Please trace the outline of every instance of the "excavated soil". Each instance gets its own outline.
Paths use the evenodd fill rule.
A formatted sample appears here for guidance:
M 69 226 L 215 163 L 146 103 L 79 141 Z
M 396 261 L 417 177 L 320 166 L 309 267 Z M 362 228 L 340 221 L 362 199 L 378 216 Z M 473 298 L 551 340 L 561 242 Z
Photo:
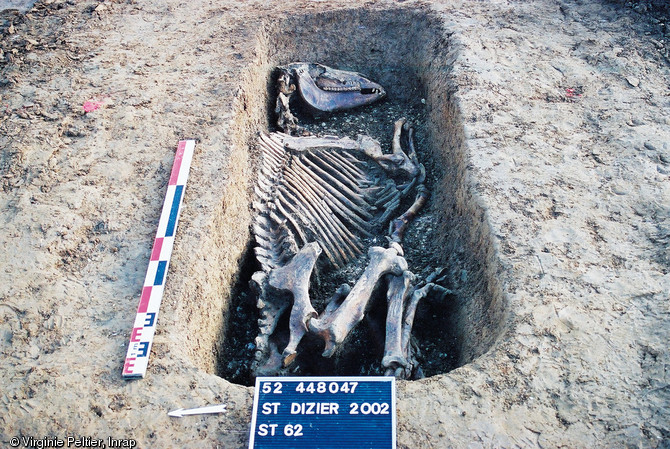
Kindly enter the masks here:
M 254 302 L 242 292 L 245 279 L 253 269 L 250 200 L 258 157 L 254 144 L 257 131 L 271 129 L 272 67 L 301 59 L 362 71 L 388 88 L 389 98 L 377 107 L 312 121 L 314 133 L 373 134 L 388 148 L 394 120 L 404 114 L 416 122 L 420 158 L 428 169 L 432 200 L 408 232 L 408 259 L 418 272 L 437 264 L 447 267 L 454 294 L 446 304 L 425 304 L 415 331 L 424 346 L 426 379 L 397 383 L 398 448 L 553 448 L 670 448 L 670 122 L 667 3 L 657 0 L 413 1 L 183 1 L 14 0 L 1 3 L 0 24 L 0 179 L 2 218 L 0 229 L 0 441 L 8 447 L 14 437 L 33 437 L 33 448 L 46 438 L 133 438 L 140 447 L 246 448 L 253 396 L 245 364 L 252 352 Z M 178 140 L 198 140 L 146 379 L 125 381 L 120 374 Z M 227 413 L 174 419 L 168 410 L 226 403 Z

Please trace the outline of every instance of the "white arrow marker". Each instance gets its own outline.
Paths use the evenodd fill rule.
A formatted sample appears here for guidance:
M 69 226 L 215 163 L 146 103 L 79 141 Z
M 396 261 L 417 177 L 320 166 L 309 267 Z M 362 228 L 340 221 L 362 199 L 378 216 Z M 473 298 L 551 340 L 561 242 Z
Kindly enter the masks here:
M 185 409 L 181 408 L 168 413 L 168 416 L 173 417 L 178 417 L 180 418 L 187 415 L 206 414 L 222 413 L 226 411 L 226 407 L 225 403 L 220 405 L 208 406 L 197 408 L 189 409 Z

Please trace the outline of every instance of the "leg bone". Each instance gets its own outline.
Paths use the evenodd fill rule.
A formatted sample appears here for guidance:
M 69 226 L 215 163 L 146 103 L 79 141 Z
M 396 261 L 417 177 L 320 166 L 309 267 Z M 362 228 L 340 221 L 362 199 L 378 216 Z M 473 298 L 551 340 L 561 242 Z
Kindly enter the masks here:
M 326 343 L 323 355 L 328 358 L 333 354 L 338 345 L 342 343 L 353 327 L 363 319 L 366 306 L 375 287 L 380 278 L 389 272 L 400 276 L 407 268 L 407 262 L 403 257 L 398 255 L 398 251 L 394 248 L 385 249 L 381 247 L 372 247 L 369 251 L 370 261 L 363 274 L 341 305 L 333 312 L 311 320 L 309 324 L 309 330 L 323 337 Z
M 402 334 L 401 339 L 403 352 L 409 360 L 413 359 L 410 353 L 411 349 L 410 342 L 411 333 L 415 314 L 419 301 L 427 296 L 432 291 L 434 284 L 430 283 L 419 289 L 413 291 L 409 302 L 405 310 L 402 326 Z
M 384 355 L 382 361 L 382 365 L 387 368 L 393 368 L 394 370 L 399 366 L 405 367 L 409 364 L 403 349 L 402 333 L 403 327 L 403 310 L 406 299 L 411 293 L 411 283 L 414 277 L 410 271 L 404 271 L 401 276 L 386 275 L 390 278 L 387 296 L 388 304 L 386 323 L 386 334 Z
M 351 291 L 351 287 L 347 284 L 342 284 L 333 295 L 327 305 L 320 317 L 321 320 L 326 319 L 331 314 L 336 311 L 349 294 Z
M 406 125 L 406 118 L 401 118 L 395 122 L 394 129 L 394 135 L 392 143 L 392 154 L 383 154 L 380 147 L 376 146 L 368 146 L 364 151 L 367 155 L 376 161 L 387 171 L 393 176 L 402 173 L 411 178 L 415 178 L 421 175 L 421 166 L 416 159 L 413 140 L 410 144 L 410 153 L 413 157 L 408 156 L 402 149 L 401 144 L 401 136 L 403 128 L 407 130 L 409 135 L 409 139 L 413 139 L 413 130 Z
M 411 334 L 414 318 L 419 301 L 435 291 L 444 296 L 451 292 L 447 289 L 434 283 L 429 283 L 421 288 L 405 293 L 410 299 L 406 306 L 402 323 L 400 340 L 401 356 L 394 359 L 390 356 L 387 360 L 386 353 L 382 363 L 387 368 L 386 375 L 394 375 L 398 378 L 406 379 L 413 378 L 422 377 L 418 363 L 415 357 L 415 349 L 413 349 L 411 339 Z
M 418 192 L 414 202 L 407 211 L 390 223 L 391 240 L 398 243 L 402 242 L 405 230 L 410 222 L 415 218 L 419 211 L 425 204 L 428 200 L 430 195 L 428 190 L 422 183 L 417 190 Z
M 410 301 L 406 307 L 403 323 L 402 336 L 402 345 L 406 354 L 410 348 L 410 340 L 414 317 L 419 301 L 434 292 L 437 294 L 443 299 L 448 295 L 453 293 L 452 291 L 444 287 L 434 283 L 429 283 L 421 288 L 414 291 Z

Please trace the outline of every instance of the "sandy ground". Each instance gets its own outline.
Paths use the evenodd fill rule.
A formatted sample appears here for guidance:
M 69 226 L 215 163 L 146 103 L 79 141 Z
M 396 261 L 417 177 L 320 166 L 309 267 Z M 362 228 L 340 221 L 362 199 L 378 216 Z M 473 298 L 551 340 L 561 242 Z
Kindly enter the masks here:
M 487 354 L 449 373 L 398 385 L 398 448 L 543 448 L 670 448 L 670 81 L 662 13 L 647 3 L 620 4 L 595 1 L 364 2 L 363 8 L 407 7 L 436 13 L 458 48 L 452 71 L 469 157 L 468 178 L 491 228 L 508 308 L 502 334 Z M 227 382 L 202 366 L 169 328 L 178 326 L 178 298 L 168 290 L 146 379 L 129 382 L 121 379 L 121 369 L 177 140 L 198 138 L 191 179 L 219 176 L 222 186 L 189 188 L 173 262 L 175 277 L 185 273 L 191 251 L 207 239 L 206 207 L 233 207 L 220 199 L 237 165 L 226 146 L 240 92 L 240 75 L 255 55 L 254 36 L 261 17 L 362 6 L 354 1 L 314 2 L 153 1 L 82 1 L 41 0 L 23 16 L 3 11 L 0 89 L 0 174 L 2 222 L 0 229 L 0 439 L 5 447 L 12 437 L 51 437 L 134 438 L 141 447 L 241 448 L 247 446 L 253 389 Z M 226 402 L 227 414 L 177 419 L 167 417 L 168 410 Z M 85 101 L 100 101 L 101 108 L 85 114 Z

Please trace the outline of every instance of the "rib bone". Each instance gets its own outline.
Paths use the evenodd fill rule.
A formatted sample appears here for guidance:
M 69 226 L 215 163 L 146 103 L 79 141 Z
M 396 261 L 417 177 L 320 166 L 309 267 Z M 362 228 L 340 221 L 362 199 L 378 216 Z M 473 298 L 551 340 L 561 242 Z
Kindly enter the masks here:
M 344 340 L 354 326 L 362 320 L 365 314 L 365 310 L 375 286 L 381 277 L 388 273 L 399 275 L 407 268 L 407 262 L 403 257 L 398 255 L 398 251 L 394 248 L 385 249 L 381 247 L 371 247 L 369 251 L 370 261 L 364 272 L 346 298 L 336 310 L 328 315 L 313 319 L 309 323 L 309 330 L 320 335 L 326 341 L 323 357 L 330 357 Z
M 287 265 L 273 270 L 269 273 L 268 280 L 269 285 L 277 289 L 290 291 L 293 295 L 293 304 L 289 320 L 290 334 L 289 342 L 283 352 L 284 367 L 291 363 L 295 357 L 298 344 L 307 331 L 307 323 L 311 318 L 315 318 L 317 314 L 309 299 L 309 280 L 316 261 L 321 252 L 321 248 L 317 242 L 311 242 L 303 247 Z

